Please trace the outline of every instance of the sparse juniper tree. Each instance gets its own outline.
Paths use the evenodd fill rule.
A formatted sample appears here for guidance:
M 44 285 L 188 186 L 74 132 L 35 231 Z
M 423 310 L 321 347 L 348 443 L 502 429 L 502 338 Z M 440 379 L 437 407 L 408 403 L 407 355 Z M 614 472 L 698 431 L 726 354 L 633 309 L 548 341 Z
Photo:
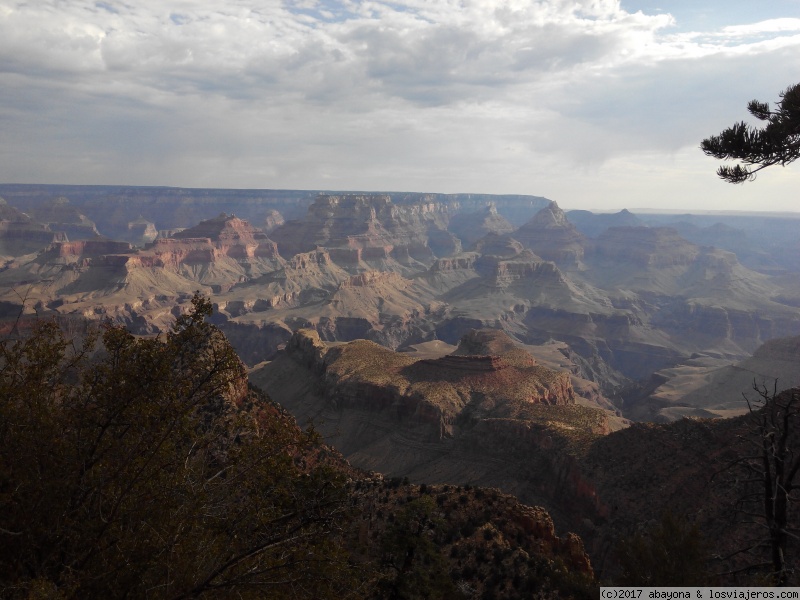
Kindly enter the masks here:
M 754 179 L 758 171 L 773 165 L 784 166 L 800 158 L 800 83 L 786 89 L 780 94 L 781 98 L 773 110 L 768 103 L 751 100 L 747 107 L 751 115 L 766 124 L 762 127 L 755 127 L 743 122 L 736 123 L 716 136 L 712 136 L 702 141 L 701 148 L 705 154 L 720 159 L 741 161 L 733 166 L 722 166 L 716 171 L 719 177 L 731 183 L 743 183 Z

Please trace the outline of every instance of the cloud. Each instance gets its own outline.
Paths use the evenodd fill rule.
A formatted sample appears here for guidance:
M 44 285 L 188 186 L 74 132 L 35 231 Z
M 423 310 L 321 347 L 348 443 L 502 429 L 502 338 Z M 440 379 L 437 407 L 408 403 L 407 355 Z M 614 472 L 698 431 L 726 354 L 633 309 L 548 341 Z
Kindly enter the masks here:
M 748 36 L 758 34 L 784 32 L 800 32 L 800 18 L 777 18 L 744 25 L 727 26 L 722 29 L 723 35 L 736 36 Z
M 308 0 L 140 1 L 39 0 L 35 3 L 7 0 L 0 8 L 0 121 L 6 140 L 0 151 L 0 180 L 278 187 L 366 187 L 444 191 L 470 184 L 486 191 L 536 191 L 540 178 L 583 172 L 645 152 L 675 153 L 742 116 L 749 98 L 774 99 L 800 69 L 800 19 L 776 19 L 704 32 L 674 33 L 672 15 L 625 11 L 617 0 Z

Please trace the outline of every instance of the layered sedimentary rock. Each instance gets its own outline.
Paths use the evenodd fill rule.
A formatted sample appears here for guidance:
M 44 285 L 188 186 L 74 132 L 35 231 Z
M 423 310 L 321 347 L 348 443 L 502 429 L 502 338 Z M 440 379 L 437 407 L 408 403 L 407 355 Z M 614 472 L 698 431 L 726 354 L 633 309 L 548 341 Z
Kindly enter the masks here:
M 490 233 L 499 235 L 508 234 L 514 230 L 514 226 L 498 213 L 496 205 L 492 202 L 479 212 L 469 213 L 459 213 L 452 217 L 449 224 L 449 230 L 460 239 L 464 248 L 470 248 L 480 239 Z
M 510 257 L 519 255 L 524 249 L 523 245 L 518 241 L 508 236 L 491 232 L 476 242 L 474 247 L 474 251 L 482 255 L 502 257 Z
M 137 333 L 151 333 L 168 327 L 174 316 L 171 312 L 175 305 L 187 301 L 197 289 L 207 294 L 225 294 L 236 286 L 280 269 L 283 264 L 276 247 L 261 231 L 234 217 L 221 216 L 199 225 L 182 238 L 158 238 L 144 249 L 133 250 L 130 243 L 113 241 L 99 237 L 87 240 L 53 243 L 31 260 L 10 262 L 0 278 L 10 290 L 25 284 L 29 306 L 46 306 L 62 314 L 74 313 L 96 318 L 111 318 L 129 326 Z
M 567 218 L 564 213 L 554 201 L 549 206 L 541 210 L 529 221 L 513 233 L 513 237 L 521 242 L 524 246 L 543 258 L 554 262 L 563 268 L 578 268 L 581 264 L 588 241 Z
M 132 247 L 130 243 L 110 240 L 106 238 L 99 237 L 94 239 L 64 242 L 55 242 L 49 245 L 46 250 L 45 255 L 54 255 L 61 258 L 86 258 L 94 256 L 99 256 L 107 254 L 116 254 L 132 252 Z
M 526 247 L 513 236 L 490 231 L 476 241 L 471 252 L 460 252 L 458 238 L 447 227 L 458 229 L 459 211 L 468 218 L 500 219 L 487 205 L 488 197 L 471 197 L 466 205 L 454 196 L 412 194 L 318 196 L 304 218 L 275 228 L 275 237 L 291 256 L 279 256 L 271 237 L 237 217 L 220 216 L 158 240 L 139 251 L 102 245 L 58 246 L 36 257 L 5 254 L 0 281 L 7 292 L 0 300 L 19 304 L 13 291 L 23 284 L 33 302 L 83 314 L 118 316 L 152 330 L 167 318 L 166 305 L 197 289 L 214 295 L 218 322 L 228 323 L 252 363 L 273 357 L 293 330 L 310 326 L 328 341 L 372 340 L 395 350 L 434 340 L 454 344 L 471 328 L 499 328 L 532 345 L 561 342 L 586 378 L 592 379 L 608 395 L 633 378 L 645 378 L 698 352 L 739 361 L 770 336 L 800 332 L 800 285 L 787 277 L 781 279 L 745 269 L 731 252 L 691 244 L 667 229 L 618 227 L 606 230 L 598 240 L 583 240 L 555 205 L 550 205 L 519 231 L 526 236 Z M 164 189 L 175 205 L 159 201 L 153 204 L 182 218 L 213 205 L 212 194 L 195 206 Z M 22 249 L 31 253 L 53 242 L 44 226 L 28 225 L 16 229 L 37 238 Z M 232 205 L 255 212 L 258 202 L 239 203 L 239 194 L 230 195 Z M 280 220 L 265 203 L 256 218 Z M 264 343 L 260 346 L 246 342 L 246 327 Z M 631 214 L 610 215 L 613 222 L 629 222 Z M 122 204 L 113 200 L 107 210 L 121 210 Z M 294 254 L 292 244 L 309 250 Z M 183 192 L 177 196 L 192 199 L 195 193 Z M 152 222 L 146 210 L 136 211 Z
M 17 221 L 0 220 L 0 256 L 21 256 L 38 251 L 55 242 L 62 242 L 67 240 L 67 236 L 62 232 L 51 231 L 47 226 L 27 220 Z
M 99 235 L 95 223 L 83 214 L 64 197 L 60 197 L 39 206 L 31 211 L 31 217 L 35 220 L 49 226 L 52 230 L 63 231 L 68 236 L 69 240 L 74 241 L 93 238 Z
M 430 263 L 436 255 L 447 255 L 459 252 L 460 246 L 454 236 L 447 231 L 447 210 L 433 201 L 423 199 L 416 203 L 405 206 L 394 205 L 389 195 L 347 195 L 343 196 L 319 196 L 309 209 L 306 219 L 302 221 L 290 221 L 274 230 L 271 235 L 278 244 L 281 254 L 287 257 L 319 247 L 348 251 L 353 254 L 350 260 L 379 261 L 393 258 L 406 265 L 410 261 Z
M 465 337 L 456 353 L 433 359 L 393 352 L 364 340 L 329 346 L 313 331 L 297 331 L 274 361 L 251 372 L 251 381 L 276 397 L 304 424 L 310 419 L 355 465 L 389 474 L 401 473 L 430 482 L 468 481 L 500 487 L 532 502 L 559 496 L 562 506 L 598 506 L 590 488 L 583 484 L 571 453 L 610 430 L 605 412 L 577 405 L 569 373 L 550 370 L 537 364 L 535 359 L 500 331 L 477 331 Z
M 700 253 L 700 249 L 680 236 L 675 229 L 663 227 L 655 228 L 641 226 L 639 227 L 617 227 L 609 229 L 598 237 L 595 249 L 596 256 L 621 262 L 631 262 L 643 267 L 661 268 L 675 266 L 684 266 L 692 263 Z
M 216 218 L 203 221 L 194 227 L 175 233 L 172 238 L 180 240 L 208 238 L 220 254 L 237 259 L 245 259 L 259 257 L 274 259 L 278 256 L 277 245 L 262 231 L 250 225 L 247 221 L 222 213 Z
M 474 270 L 476 263 L 480 257 L 477 253 L 465 253 L 454 257 L 437 259 L 430 268 L 430 272 L 443 272 L 465 270 Z
M 550 279 L 554 284 L 566 283 L 561 273 L 553 263 L 543 260 L 528 250 L 524 250 L 517 255 L 507 258 L 500 258 L 493 256 L 482 256 L 476 263 L 476 269 L 490 285 L 497 287 L 506 287 L 517 281 L 528 279 Z
M 144 245 L 152 242 L 160 235 L 154 224 L 140 216 L 139 218 L 128 223 L 128 241 L 138 245 Z
M 569 221 L 574 224 L 579 231 L 590 238 L 596 237 L 611 227 L 635 227 L 644 225 L 641 219 L 626 209 L 624 209 L 616 213 L 595 213 L 585 210 L 572 210 L 567 212 L 566 216 Z
M 165 229 L 185 228 L 217 214 L 221 211 L 233 212 L 252 223 L 262 224 L 272 210 L 278 210 L 285 219 L 301 219 L 321 190 L 203 189 L 160 187 L 38 185 L 0 184 L 0 193 L 12 204 L 28 212 L 37 206 L 63 196 L 70 198 L 72 203 L 97 224 L 99 230 L 110 237 L 121 239 L 125 234 L 127 223 L 141 216 Z M 543 197 L 523 195 L 396 193 L 387 194 L 396 205 L 416 204 L 422 199 L 433 200 L 451 213 L 480 211 L 490 202 L 496 202 L 499 213 L 516 225 L 522 224 L 550 202 Z M 341 191 L 334 194 L 347 194 L 353 192 Z
M 561 405 L 574 404 L 575 397 L 568 375 L 537 366 L 533 358 L 515 346 L 505 334 L 494 332 L 483 334 L 490 342 L 479 345 L 469 340 L 462 344 L 457 354 L 436 359 L 416 360 L 408 354 L 397 353 L 365 340 L 358 340 L 342 346 L 326 347 L 315 330 L 301 330 L 294 334 L 286 348 L 286 357 L 304 366 L 325 380 L 325 398 L 335 407 L 358 407 L 379 412 L 389 411 L 402 420 L 408 417 L 432 426 L 437 436 L 452 436 L 454 422 L 464 409 L 509 419 L 524 411 L 527 405 L 540 404 Z M 469 350 L 498 350 L 498 354 L 466 354 Z
M 5 199 L 0 198 L 0 256 L 21 256 L 41 249 L 53 242 L 66 241 L 67 237 L 63 232 L 54 232 L 47 225 L 36 222 L 27 214 L 8 204 Z

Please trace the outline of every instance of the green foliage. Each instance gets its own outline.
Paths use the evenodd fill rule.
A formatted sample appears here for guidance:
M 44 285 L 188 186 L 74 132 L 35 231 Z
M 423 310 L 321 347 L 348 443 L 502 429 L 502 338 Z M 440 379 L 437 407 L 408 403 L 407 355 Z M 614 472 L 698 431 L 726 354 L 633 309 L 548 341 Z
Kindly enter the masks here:
M 341 597 L 349 586 L 345 558 L 333 539 L 346 509 L 342 477 L 314 458 L 319 438 L 312 432 L 302 433 L 288 417 L 267 399 L 248 392 L 243 366 L 221 332 L 203 320 L 212 311 L 209 300 L 195 295 L 191 312 L 179 318 L 164 338 L 139 340 L 120 327 L 105 326 L 101 341 L 93 334 L 78 348 L 52 322 L 42 322 L 27 338 L 0 341 L 0 536 L 0 597 L 110 598 L 269 597 Z
M 702 151 L 707 155 L 720 159 L 729 159 L 738 160 L 744 163 L 733 166 L 721 166 L 717 172 L 719 177 L 731 183 L 742 183 L 754 179 L 757 172 L 769 166 L 778 164 L 785 166 L 800 157 L 800 83 L 788 88 L 780 94 L 781 98 L 775 110 L 770 110 L 769 104 L 753 100 L 748 105 L 748 112 L 757 119 L 766 123 L 763 128 L 752 127 L 744 122 L 737 123 L 723 131 L 720 135 L 707 138 L 701 144 Z M 751 170 L 750 165 L 760 165 L 756 168 Z
M 441 525 L 433 515 L 435 503 L 431 496 L 426 495 L 415 499 L 408 503 L 383 536 L 382 545 L 383 564 L 388 568 L 391 574 L 381 582 L 380 590 L 383 597 L 395 599 L 436 598 L 448 599 L 460 597 L 449 575 L 447 563 L 442 555 L 434 538 L 437 526 Z
M 630 586 L 694 586 L 708 583 L 709 578 L 706 567 L 709 556 L 709 548 L 696 525 L 691 525 L 681 518 L 667 511 L 662 517 L 661 521 L 652 527 L 645 533 L 637 533 L 630 537 L 621 541 L 617 549 L 618 559 L 623 573 L 616 584 Z

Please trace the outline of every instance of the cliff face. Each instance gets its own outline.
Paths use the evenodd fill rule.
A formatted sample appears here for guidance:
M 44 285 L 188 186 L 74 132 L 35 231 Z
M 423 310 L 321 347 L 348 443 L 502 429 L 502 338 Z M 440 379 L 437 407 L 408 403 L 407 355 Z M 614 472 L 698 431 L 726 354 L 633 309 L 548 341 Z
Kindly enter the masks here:
M 528 222 L 512 234 L 514 238 L 518 240 L 525 246 L 544 259 L 552 261 L 564 268 L 578 268 L 583 260 L 585 247 L 589 242 L 566 217 L 564 213 L 554 201 L 549 206 L 541 210 Z
M 430 269 L 431 272 L 441 272 L 467 270 L 471 270 L 475 268 L 479 255 L 472 253 L 468 254 L 463 254 L 456 257 L 437 259 L 433 264 Z
M 437 339 L 454 345 L 470 328 L 497 327 L 530 344 L 542 344 L 552 339 L 569 344 L 571 356 L 580 355 L 582 374 L 594 380 L 609 395 L 632 379 L 645 378 L 698 352 L 739 361 L 769 337 L 800 333 L 800 292 L 795 279 L 749 271 L 730 252 L 691 244 L 668 228 L 626 226 L 607 229 L 597 240 L 586 240 L 569 222 L 557 206 L 528 197 L 498 198 L 495 212 L 488 196 L 420 194 L 347 194 L 301 198 L 295 193 L 118 189 L 101 210 L 98 190 L 90 203 L 30 201 L 78 222 L 86 206 L 93 206 L 92 218 L 125 225 L 125 235 L 152 236 L 151 223 L 163 227 L 161 237 L 137 252 L 93 238 L 90 244 L 57 246 L 37 256 L 32 254 L 54 241 L 46 227 L 4 204 L 0 226 L 0 302 L 20 303 L 14 292 L 24 285 L 30 301 L 63 313 L 115 316 L 154 332 L 168 315 L 167 302 L 179 302 L 197 288 L 214 295 L 219 323 L 228 321 L 251 364 L 274 356 L 290 331 L 311 326 L 328 342 L 365 338 L 393 349 Z M 222 208 L 224 201 L 276 229 L 268 236 L 241 217 L 222 215 L 182 230 L 168 229 L 214 207 Z M 538 214 L 512 236 L 502 216 L 505 200 Z M 275 208 L 292 204 L 308 209 L 306 218 L 282 224 Z M 636 217 L 623 212 L 602 221 L 606 224 L 636 223 Z M 469 253 L 459 251 L 459 236 L 471 240 L 480 235 Z M 248 326 L 264 346 L 248 342 L 244 333 Z M 278 255 L 278 246 L 286 248 L 287 257 Z
M 63 242 L 68 239 L 63 232 L 55 232 L 50 230 L 44 225 L 27 220 L 17 221 L 0 220 L 0 256 L 21 256 L 35 252 L 54 242 Z
M 402 421 L 408 419 L 430 428 L 436 438 L 453 435 L 455 421 L 466 411 L 472 414 L 508 418 L 524 413 L 527 406 L 536 404 L 559 405 L 574 404 L 575 398 L 568 373 L 558 373 L 537 365 L 531 356 L 517 348 L 505 334 L 494 332 L 475 334 L 461 345 L 458 353 L 437 359 L 417 360 L 407 354 L 397 353 L 365 340 L 357 340 L 341 346 L 326 348 L 316 331 L 302 330 L 294 334 L 286 347 L 286 355 L 324 380 L 324 398 L 338 409 L 356 407 L 378 412 L 388 411 Z M 497 354 L 464 354 L 468 349 L 497 350 Z M 479 345 L 474 340 L 479 338 L 493 340 Z
M 100 256 L 106 254 L 112 254 L 127 253 L 132 251 L 131 243 L 123 242 L 118 242 L 101 238 L 99 239 L 64 242 L 56 242 L 48 246 L 46 250 L 46 254 L 52 254 L 61 258 L 72 258 L 96 256 Z
M 301 252 L 307 252 L 317 247 L 361 252 L 353 257 L 365 261 L 386 259 L 391 256 L 401 262 L 416 261 L 430 263 L 437 252 L 441 254 L 452 254 L 460 249 L 458 242 L 447 230 L 448 214 L 446 208 L 428 199 L 422 198 L 417 203 L 401 206 L 395 205 L 388 195 L 348 195 L 344 196 L 319 196 L 309 208 L 307 218 L 302 221 L 290 221 L 274 230 L 271 234 L 278 244 L 281 254 L 288 257 Z
M 153 242 L 158 236 L 158 231 L 156 228 L 155 224 L 141 217 L 128 223 L 128 241 L 138 245 L 144 245 Z
M 355 466 L 391 474 L 406 474 L 423 482 L 468 482 L 499 487 L 529 502 L 556 504 L 559 520 L 568 509 L 582 510 L 592 520 L 607 510 L 597 497 L 595 487 L 582 476 L 576 459 L 594 439 L 611 431 L 606 412 L 577 405 L 569 374 L 544 368 L 502 332 L 482 330 L 466 335 L 455 353 L 435 359 L 416 359 L 413 354 L 393 352 L 364 340 L 328 347 L 314 331 L 297 331 L 273 361 L 251 373 L 251 381 L 281 401 L 304 424 L 309 418 Z
M 100 235 L 94 223 L 74 206 L 70 204 L 68 198 L 60 197 L 37 207 L 31 211 L 31 215 L 34 220 L 47 225 L 53 230 L 62 231 L 73 241 L 93 238 Z
M 490 233 L 498 235 L 508 234 L 514 230 L 513 225 L 506 219 L 498 213 L 496 205 L 492 202 L 482 210 L 474 213 L 464 212 L 457 214 L 450 219 L 449 228 L 461 241 L 464 248 L 470 248 L 480 239 Z
M 244 259 L 260 257 L 273 259 L 278 257 L 277 246 L 264 232 L 250 225 L 247 221 L 222 213 L 216 218 L 203 221 L 194 227 L 175 233 L 173 238 L 178 240 L 206 238 L 212 242 L 218 254 L 237 259 Z
M 496 287 L 506 287 L 517 281 L 526 280 L 541 279 L 543 284 L 547 280 L 556 285 L 564 283 L 564 279 L 560 271 L 553 263 L 544 261 L 528 250 L 524 250 L 517 255 L 507 259 L 502 259 L 492 256 L 482 256 L 476 263 L 476 270 L 486 278 L 487 282 Z
M 595 251 L 598 256 L 622 262 L 631 262 L 643 267 L 665 268 L 675 266 L 683 266 L 691 264 L 698 256 L 700 252 L 699 248 L 681 237 L 675 229 L 669 228 L 629 227 L 614 227 L 601 234 L 597 240 Z

